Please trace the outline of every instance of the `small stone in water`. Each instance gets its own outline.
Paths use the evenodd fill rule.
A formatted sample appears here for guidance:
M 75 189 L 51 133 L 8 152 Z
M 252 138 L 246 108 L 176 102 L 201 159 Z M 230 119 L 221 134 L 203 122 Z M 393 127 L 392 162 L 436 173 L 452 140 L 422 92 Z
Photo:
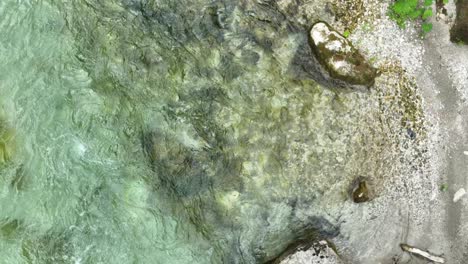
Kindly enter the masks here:
M 408 136 L 410 139 L 415 139 L 416 137 L 416 131 L 415 133 L 412 129 L 408 128 L 407 130 Z
M 368 187 L 366 181 L 360 181 L 357 187 L 353 192 L 353 199 L 355 203 L 361 203 L 369 201 L 369 192 Z

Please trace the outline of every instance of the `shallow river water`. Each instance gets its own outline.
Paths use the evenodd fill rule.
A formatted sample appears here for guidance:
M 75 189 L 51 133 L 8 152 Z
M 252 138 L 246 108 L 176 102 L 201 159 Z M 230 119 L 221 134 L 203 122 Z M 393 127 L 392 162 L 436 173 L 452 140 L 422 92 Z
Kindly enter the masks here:
M 358 179 L 367 178 L 377 193 L 385 188 L 385 182 L 395 174 L 417 172 L 425 157 L 419 143 L 425 139 L 418 110 L 417 96 L 382 77 L 374 91 L 352 91 L 334 87 L 321 76 L 308 46 L 306 30 L 272 6 L 246 1 L 105 1 L 1 0 L 0 5 L 0 155 L 0 263 L 265 263 L 276 258 L 297 240 L 332 239 L 340 236 L 340 224 L 345 222 L 345 207 L 353 206 L 349 200 L 349 188 Z

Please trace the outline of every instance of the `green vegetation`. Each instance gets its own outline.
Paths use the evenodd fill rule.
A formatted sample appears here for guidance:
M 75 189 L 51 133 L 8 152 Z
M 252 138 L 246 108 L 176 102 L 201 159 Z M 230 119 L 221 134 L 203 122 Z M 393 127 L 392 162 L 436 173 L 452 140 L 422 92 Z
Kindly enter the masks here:
M 443 192 L 447 191 L 448 189 L 448 185 L 445 183 L 443 183 L 440 187 L 440 191 Z
M 347 38 L 350 36 L 351 32 L 349 30 L 345 30 L 343 34 L 344 37 Z
M 424 35 L 432 30 L 432 24 L 426 21 L 433 15 L 432 6 L 434 0 L 424 0 L 422 3 L 418 0 L 398 0 L 390 6 L 389 14 L 390 18 L 396 21 L 401 28 L 405 28 L 406 22 L 420 19 L 424 20 L 421 28 Z

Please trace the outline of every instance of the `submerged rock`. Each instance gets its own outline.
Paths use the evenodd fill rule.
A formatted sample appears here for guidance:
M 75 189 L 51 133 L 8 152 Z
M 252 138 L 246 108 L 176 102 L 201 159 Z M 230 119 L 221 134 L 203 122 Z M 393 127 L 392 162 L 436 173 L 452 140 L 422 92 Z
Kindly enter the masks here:
M 11 238 L 21 227 L 22 222 L 16 219 L 3 219 L 1 220 L 0 221 L 0 237 L 7 238 Z
M 361 203 L 369 201 L 369 189 L 366 181 L 362 180 L 361 181 L 360 180 L 355 188 L 354 187 L 353 194 L 353 201 L 356 203 Z
M 320 62 L 326 69 L 332 78 L 344 81 L 352 85 L 360 85 L 369 86 L 373 85 L 377 72 L 371 65 L 367 63 L 365 59 L 362 55 L 345 37 L 341 35 L 324 22 L 319 22 L 314 25 L 310 31 L 310 46 Z
M 468 29 L 467 31 L 468 25 L 468 0 L 458 0 L 457 3 L 457 14 L 455 23 L 451 30 L 450 35 L 451 33 L 451 40 L 452 42 L 468 44 Z
M 342 263 L 333 245 L 325 240 L 321 240 L 310 244 L 308 246 L 304 246 L 296 249 L 296 251 L 292 253 L 279 262 L 272 262 L 270 263 L 291 264 L 304 264 L 308 263 L 323 264 L 338 264 Z

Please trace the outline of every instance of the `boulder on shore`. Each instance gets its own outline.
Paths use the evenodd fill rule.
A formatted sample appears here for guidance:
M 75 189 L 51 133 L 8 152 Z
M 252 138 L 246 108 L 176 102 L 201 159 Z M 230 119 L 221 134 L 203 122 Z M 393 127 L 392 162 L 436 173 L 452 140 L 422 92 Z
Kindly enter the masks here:
M 365 59 L 363 55 L 343 36 L 337 32 L 325 22 L 318 22 L 311 28 L 309 37 L 310 45 L 318 60 L 328 72 L 331 77 L 345 82 L 354 85 L 372 86 L 374 82 L 377 72 Z

